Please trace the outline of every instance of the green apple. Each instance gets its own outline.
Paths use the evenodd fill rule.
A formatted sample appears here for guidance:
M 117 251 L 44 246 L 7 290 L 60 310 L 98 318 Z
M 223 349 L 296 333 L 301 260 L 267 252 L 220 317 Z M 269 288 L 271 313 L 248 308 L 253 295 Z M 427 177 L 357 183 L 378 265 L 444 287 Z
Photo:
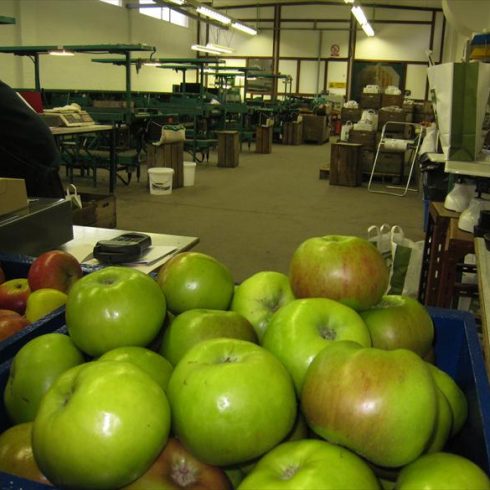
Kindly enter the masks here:
M 182 445 L 177 439 L 171 438 L 168 441 L 164 449 L 148 470 L 139 478 L 121 490 L 177 490 L 181 489 L 196 490 L 232 490 L 233 488 L 224 470 L 216 466 L 209 465 L 200 461 L 189 452 Z
M 245 280 L 236 288 L 231 305 L 231 309 L 239 313 L 249 320 L 255 329 L 259 338 L 261 340 L 273 314 L 283 306 L 289 303 L 295 299 L 290 286 L 288 276 L 279 272 L 269 271 L 261 271 L 251 276 Z
M 281 308 L 272 318 L 262 340 L 262 345 L 271 352 L 283 363 L 290 373 L 293 379 L 297 393 L 301 393 L 304 377 L 308 367 L 319 352 L 333 341 L 346 340 L 354 341 L 365 347 L 372 346 L 369 332 L 363 320 L 356 311 L 336 301 L 323 298 L 309 298 L 294 301 Z
M 29 322 L 34 322 L 42 318 L 57 309 L 66 304 L 67 298 L 66 294 L 56 289 L 46 288 L 42 288 L 31 292 L 27 300 L 25 314 L 25 316 Z
M 18 424 L 11 427 L 0 435 L 0 471 L 21 477 L 31 481 L 35 481 L 49 485 L 49 482 L 40 470 L 34 458 L 31 444 L 32 422 Z
M 167 300 L 168 308 L 173 314 L 178 314 L 188 310 L 201 308 L 208 309 L 228 310 L 234 291 L 234 284 L 231 272 L 225 265 L 209 255 L 197 252 L 183 252 L 176 255 L 163 265 L 158 274 L 157 280 L 161 287 Z
M 464 425 L 468 416 L 468 403 L 465 394 L 449 374 L 448 374 L 432 364 L 428 363 L 431 373 L 436 384 L 439 389 L 445 396 L 451 409 L 452 415 L 452 420 L 451 437 L 458 433 Z
M 373 347 L 390 350 L 401 348 L 409 349 L 424 357 L 429 354 L 434 340 L 434 328 L 432 320 L 426 308 L 413 298 L 399 295 L 384 295 L 380 303 L 360 313 L 370 331 Z
M 4 393 L 4 402 L 6 410 L 12 422 L 16 424 L 26 422 L 33 421 L 42 398 L 50 387 L 61 374 L 70 368 L 85 362 L 82 354 L 67 335 L 52 333 L 39 336 L 31 340 L 20 349 L 13 359 Z
M 150 466 L 166 444 L 170 427 L 170 413 L 167 398 L 161 387 L 144 371 L 130 363 L 121 361 L 98 361 L 84 364 L 71 369 L 60 376 L 44 397 L 33 425 L 32 444 L 35 458 L 43 472 L 54 485 L 64 488 L 83 488 L 114 489 L 128 484 L 141 476 Z
M 165 330 L 160 350 L 161 354 L 175 366 L 188 350 L 196 344 L 204 340 L 221 337 L 231 338 L 235 338 L 256 343 L 258 342 L 254 329 L 248 320 L 238 313 L 231 311 L 200 309 L 192 309 L 184 312 L 177 316 L 172 322 L 169 327 Z
M 339 301 L 356 310 L 366 310 L 380 301 L 388 285 L 389 273 L 383 258 L 376 248 L 367 240 L 352 236 L 329 235 L 307 239 L 295 250 L 290 263 L 289 276 L 293 292 L 297 298 L 324 297 Z
M 253 343 L 236 339 L 218 338 L 201 342 L 188 351 L 175 368 L 172 374 L 167 391 L 172 413 L 172 426 L 176 436 L 197 458 L 209 464 L 220 465 L 234 465 L 244 463 L 265 453 L 285 438 L 293 426 L 297 409 L 293 383 L 287 371 L 277 359 L 265 349 Z
M 456 454 L 439 452 L 422 456 L 414 462 L 402 469 L 397 480 L 395 489 L 400 490 L 440 490 L 444 489 L 459 490 L 490 490 L 490 480 L 484 471 L 471 461 Z
M 238 486 L 238 490 L 348 490 L 380 490 L 380 484 L 369 466 L 359 457 L 348 450 L 324 441 L 312 439 L 288 442 L 279 445 L 263 456 L 252 471 Z
M 437 399 L 437 413 L 433 431 L 429 444 L 425 451 L 428 453 L 434 453 L 442 450 L 450 436 L 453 420 L 452 410 L 446 397 L 436 385 Z
M 306 373 L 301 398 L 302 411 L 310 428 L 316 433 L 330 442 L 342 445 L 354 451 L 376 465 L 392 468 L 408 464 L 420 456 L 427 446 L 432 435 L 437 413 L 437 391 L 427 365 L 417 354 L 405 349 L 390 351 L 372 348 L 364 348 L 353 342 L 341 341 L 332 343 L 318 354 Z
M 66 306 L 66 323 L 73 342 L 84 352 L 92 356 L 99 356 L 112 349 L 123 346 L 147 346 L 158 334 L 163 324 L 166 311 L 165 297 L 157 283 L 153 278 L 137 270 L 126 267 L 110 266 L 87 275 L 77 281 L 70 289 Z
M 151 376 L 165 392 L 173 369 L 169 361 L 159 354 L 146 348 L 137 346 L 126 346 L 124 347 L 119 347 L 107 352 L 100 357 L 99 360 L 105 360 L 129 362 L 137 366 Z

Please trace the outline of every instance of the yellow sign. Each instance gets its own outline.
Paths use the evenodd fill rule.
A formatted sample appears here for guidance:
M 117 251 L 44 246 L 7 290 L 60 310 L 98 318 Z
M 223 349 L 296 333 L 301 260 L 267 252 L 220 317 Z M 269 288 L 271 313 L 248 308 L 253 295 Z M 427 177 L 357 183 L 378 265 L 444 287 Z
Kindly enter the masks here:
M 339 89 L 346 88 L 346 83 L 344 82 L 329 82 L 329 88 L 335 88 Z

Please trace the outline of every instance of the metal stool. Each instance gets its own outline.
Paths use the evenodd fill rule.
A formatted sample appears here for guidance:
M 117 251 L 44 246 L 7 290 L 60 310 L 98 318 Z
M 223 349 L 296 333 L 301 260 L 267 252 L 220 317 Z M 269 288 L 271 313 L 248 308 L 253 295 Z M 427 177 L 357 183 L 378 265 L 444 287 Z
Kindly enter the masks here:
M 383 126 L 380 140 L 378 144 L 377 149 L 370 176 L 368 187 L 369 192 L 385 194 L 401 197 L 405 196 L 408 191 L 413 191 L 418 192 L 418 188 L 410 188 L 410 184 L 415 166 L 422 138 L 422 126 L 419 124 L 406 122 L 388 121 Z M 408 178 L 405 186 L 385 186 L 388 188 L 399 189 L 403 192 L 392 192 L 384 190 L 372 189 L 372 182 L 375 174 L 379 156 L 381 152 L 401 152 L 405 153 L 406 149 L 411 151 L 410 160 L 410 168 Z M 390 133 L 389 126 L 395 126 L 402 127 L 404 134 L 406 134 L 406 129 L 413 128 L 414 134 L 414 139 L 403 139 L 391 138 L 386 135 Z M 404 143 L 401 148 L 397 149 L 393 142 L 403 141 Z M 402 162 L 400 175 L 403 180 L 404 159 Z M 391 143 L 394 145 L 390 147 Z

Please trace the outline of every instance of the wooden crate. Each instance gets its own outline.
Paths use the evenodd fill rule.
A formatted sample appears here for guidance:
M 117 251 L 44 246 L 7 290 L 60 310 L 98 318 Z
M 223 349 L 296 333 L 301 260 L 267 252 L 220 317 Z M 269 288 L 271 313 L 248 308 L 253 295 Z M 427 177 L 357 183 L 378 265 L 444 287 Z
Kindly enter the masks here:
M 328 121 L 327 116 L 323 115 L 304 114 L 302 117 L 303 123 L 303 140 L 306 142 L 312 142 L 318 144 L 322 144 L 328 141 L 330 133 L 330 129 L 328 125 Z
M 407 116 L 406 111 L 389 111 L 381 109 L 378 113 L 378 127 L 381 131 L 383 127 L 387 122 L 406 122 Z M 395 133 L 404 133 L 405 127 L 401 125 L 389 125 L 390 132 Z
M 349 143 L 354 143 L 363 145 L 363 149 L 369 149 L 373 150 L 375 148 L 376 140 L 376 132 L 372 131 L 356 130 L 352 129 L 349 133 Z
M 362 93 L 361 96 L 360 105 L 362 109 L 379 109 L 381 106 L 381 94 L 366 94 Z
M 272 149 L 272 145 L 273 127 L 272 125 L 263 125 L 257 127 L 256 132 L 256 141 L 255 152 L 265 154 L 271 153 Z
M 86 193 L 81 193 L 82 209 L 73 210 L 73 224 L 75 225 L 108 228 L 116 228 L 117 224 L 116 205 L 116 199 L 115 195 L 110 195 Z
M 362 171 L 360 159 L 360 153 L 362 145 L 358 144 L 344 143 L 332 143 L 331 148 L 330 179 L 330 185 L 357 186 L 362 185 Z
M 303 143 L 303 121 L 294 121 L 292 122 L 285 122 L 283 128 L 283 134 L 282 143 L 288 145 L 298 145 Z
M 341 123 L 344 124 L 348 121 L 350 121 L 354 123 L 359 121 L 361 119 L 362 113 L 362 109 L 358 108 L 357 109 L 353 108 L 344 108 L 344 106 L 341 110 Z
M 147 162 L 148 168 L 157 167 L 165 167 L 174 169 L 173 182 L 173 188 L 175 189 L 183 186 L 183 172 L 184 150 L 184 141 L 167 143 L 157 146 L 150 144 L 147 145 Z
M 240 142 L 238 131 L 218 131 L 216 132 L 218 139 L 218 167 L 237 167 L 239 164 Z
M 402 107 L 403 105 L 404 96 L 402 94 L 398 95 L 388 94 L 382 94 L 381 99 L 381 107 L 385 107 L 392 106 Z

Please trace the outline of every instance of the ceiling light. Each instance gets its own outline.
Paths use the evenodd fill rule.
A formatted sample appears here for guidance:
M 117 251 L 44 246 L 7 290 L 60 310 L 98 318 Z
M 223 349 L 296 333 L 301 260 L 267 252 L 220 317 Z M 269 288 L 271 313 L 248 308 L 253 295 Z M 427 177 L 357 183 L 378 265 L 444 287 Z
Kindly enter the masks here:
M 352 13 L 357 20 L 361 26 L 367 23 L 368 22 L 366 17 L 361 7 L 359 6 L 353 6 L 351 10 Z
M 374 31 L 372 27 L 369 23 L 367 23 L 361 26 L 363 30 L 368 37 L 372 37 L 375 35 Z
M 161 65 L 161 63 L 155 62 L 147 62 L 143 63 L 143 66 L 156 67 L 162 66 Z
M 59 47 L 55 50 L 52 50 L 48 52 L 50 55 L 61 56 L 74 56 L 74 53 L 70 51 L 65 50 L 63 47 L 64 46 L 57 46 Z
M 177 5 L 184 5 L 185 1 L 186 0 L 167 0 Z
M 236 29 L 246 33 L 250 35 L 257 35 L 257 30 L 250 27 L 246 25 L 239 22 L 233 22 L 232 25 L 232 27 Z
M 231 19 L 225 15 L 222 14 L 216 11 L 204 6 L 200 6 L 196 9 L 197 13 L 210 18 L 220 22 L 226 25 L 231 24 Z
M 217 55 L 219 55 L 223 53 L 215 49 L 210 48 L 206 46 L 197 44 L 195 44 L 191 46 L 191 49 L 197 51 L 205 52 Z
M 212 43 L 208 43 L 207 42 L 206 47 L 219 52 L 222 53 L 229 54 L 233 53 L 234 50 L 231 48 L 224 46 Z
M 353 4 L 354 2 L 354 0 L 345 0 L 343 1 L 347 4 Z

